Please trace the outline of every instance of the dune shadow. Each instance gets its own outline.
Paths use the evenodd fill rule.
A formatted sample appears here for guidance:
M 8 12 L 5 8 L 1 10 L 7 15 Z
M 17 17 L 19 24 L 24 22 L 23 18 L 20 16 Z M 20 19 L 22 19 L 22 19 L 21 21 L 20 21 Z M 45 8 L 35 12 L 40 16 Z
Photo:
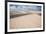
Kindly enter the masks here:
M 33 13 L 29 13 L 25 14 L 22 14 L 10 15 L 10 18 L 14 18 L 18 17 L 23 16 L 30 14 L 31 14 Z
M 28 13 L 26 14 L 22 14 L 10 15 L 10 19 L 13 18 L 14 18 L 18 17 L 28 15 L 33 13 Z M 36 14 L 40 16 L 41 16 L 41 13 Z

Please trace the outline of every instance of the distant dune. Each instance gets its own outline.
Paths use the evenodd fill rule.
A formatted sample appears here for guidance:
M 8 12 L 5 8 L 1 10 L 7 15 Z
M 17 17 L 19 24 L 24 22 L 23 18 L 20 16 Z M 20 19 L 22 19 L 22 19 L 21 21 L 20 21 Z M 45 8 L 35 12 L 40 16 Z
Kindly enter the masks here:
M 10 14 L 10 18 L 21 16 L 30 14 L 34 13 L 40 15 L 41 15 L 41 11 L 11 11 Z

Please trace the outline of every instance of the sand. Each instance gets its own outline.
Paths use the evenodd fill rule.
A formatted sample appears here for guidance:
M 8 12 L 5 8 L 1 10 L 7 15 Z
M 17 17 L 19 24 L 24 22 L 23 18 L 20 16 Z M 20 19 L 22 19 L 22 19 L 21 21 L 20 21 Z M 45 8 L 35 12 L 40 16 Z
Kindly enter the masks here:
M 27 15 L 21 16 L 10 19 L 10 29 L 14 29 L 25 28 L 40 28 L 41 26 L 41 16 L 40 16 L 36 14 L 29 14 Z

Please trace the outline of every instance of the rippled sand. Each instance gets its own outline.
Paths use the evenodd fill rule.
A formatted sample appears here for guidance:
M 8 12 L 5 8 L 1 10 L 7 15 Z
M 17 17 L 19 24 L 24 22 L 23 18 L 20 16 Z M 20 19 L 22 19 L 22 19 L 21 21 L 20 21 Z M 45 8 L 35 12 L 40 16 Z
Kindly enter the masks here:
M 41 26 L 41 16 L 36 14 L 29 14 L 27 15 L 21 16 L 14 18 L 10 19 L 10 28 L 13 29 L 25 28 L 40 28 Z

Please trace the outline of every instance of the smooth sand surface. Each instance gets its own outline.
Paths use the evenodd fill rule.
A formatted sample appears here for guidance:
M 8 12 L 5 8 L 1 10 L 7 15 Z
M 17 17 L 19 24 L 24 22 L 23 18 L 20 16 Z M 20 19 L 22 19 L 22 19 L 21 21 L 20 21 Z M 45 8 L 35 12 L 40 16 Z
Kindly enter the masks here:
M 15 18 L 11 18 L 10 21 L 10 29 L 14 29 L 25 28 L 40 28 L 41 26 L 41 16 L 36 14 L 27 14 L 29 15 L 20 16 Z

